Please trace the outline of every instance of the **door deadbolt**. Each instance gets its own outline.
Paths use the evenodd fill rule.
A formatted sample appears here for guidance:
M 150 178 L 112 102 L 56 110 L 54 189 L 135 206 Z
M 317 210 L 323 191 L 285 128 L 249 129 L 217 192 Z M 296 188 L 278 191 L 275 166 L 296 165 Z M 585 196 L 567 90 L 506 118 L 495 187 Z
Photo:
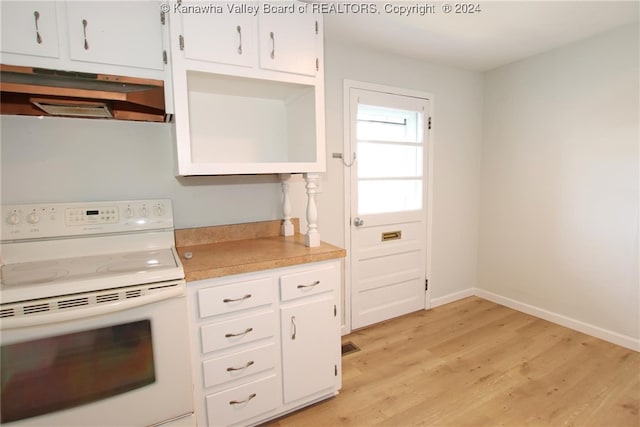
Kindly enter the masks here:
M 357 217 L 355 218 L 354 218 L 353 222 L 356 227 L 360 227 L 360 226 L 364 225 L 364 220 L 358 217 Z

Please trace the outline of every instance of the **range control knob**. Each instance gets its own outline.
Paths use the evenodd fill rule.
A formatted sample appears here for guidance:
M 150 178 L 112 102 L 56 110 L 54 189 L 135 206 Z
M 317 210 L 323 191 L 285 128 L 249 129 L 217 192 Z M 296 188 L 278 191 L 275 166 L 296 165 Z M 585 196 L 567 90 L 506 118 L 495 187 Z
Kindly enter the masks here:
M 140 210 L 140 215 L 143 217 L 147 217 L 148 215 L 148 210 L 146 206 L 143 206 Z
M 40 218 L 36 212 L 31 212 L 31 213 L 27 215 L 27 222 L 31 224 L 35 224 L 39 222 Z
M 9 214 L 7 217 L 6 222 L 11 225 L 18 225 L 20 222 L 20 216 L 17 211 L 16 213 L 15 211 L 10 213 Z
M 155 216 L 163 216 L 164 214 L 164 207 L 161 205 L 155 205 L 153 211 Z
M 125 213 L 126 217 L 129 218 L 133 217 L 134 213 L 131 207 L 127 207 Z

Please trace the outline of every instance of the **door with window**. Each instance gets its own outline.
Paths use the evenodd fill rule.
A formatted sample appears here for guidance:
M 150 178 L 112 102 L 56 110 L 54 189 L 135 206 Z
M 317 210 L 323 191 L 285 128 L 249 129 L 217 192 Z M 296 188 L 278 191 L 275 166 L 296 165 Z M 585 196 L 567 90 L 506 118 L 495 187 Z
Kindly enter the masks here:
M 429 99 L 350 87 L 349 92 L 349 142 L 354 161 L 350 169 L 350 220 L 351 294 L 351 328 L 355 329 L 425 308 L 427 214 L 426 203 L 427 127 L 429 119 Z

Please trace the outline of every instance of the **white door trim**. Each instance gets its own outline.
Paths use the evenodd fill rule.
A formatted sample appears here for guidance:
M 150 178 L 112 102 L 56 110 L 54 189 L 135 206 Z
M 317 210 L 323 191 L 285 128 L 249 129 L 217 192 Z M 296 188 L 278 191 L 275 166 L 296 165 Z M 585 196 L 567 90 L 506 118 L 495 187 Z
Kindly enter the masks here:
M 378 84 L 345 79 L 343 83 L 343 161 L 345 165 L 344 176 L 344 232 L 344 240 L 346 249 L 351 247 L 351 183 L 351 174 L 347 165 L 353 164 L 353 151 L 351 147 L 351 134 L 350 89 L 358 89 L 428 99 L 429 105 L 428 117 L 434 122 L 434 97 L 432 93 Z M 426 129 L 425 140 L 428 144 L 427 151 L 427 170 L 425 175 L 426 207 L 426 257 L 425 261 L 426 269 L 426 278 L 429 282 L 429 286 L 425 296 L 425 309 L 429 309 L 431 305 L 431 294 L 432 244 L 433 184 L 434 146 L 433 124 L 430 129 Z M 351 293 L 352 289 L 351 276 L 351 254 L 348 249 L 344 264 L 344 323 L 341 329 L 342 336 L 352 332 L 351 311 Z

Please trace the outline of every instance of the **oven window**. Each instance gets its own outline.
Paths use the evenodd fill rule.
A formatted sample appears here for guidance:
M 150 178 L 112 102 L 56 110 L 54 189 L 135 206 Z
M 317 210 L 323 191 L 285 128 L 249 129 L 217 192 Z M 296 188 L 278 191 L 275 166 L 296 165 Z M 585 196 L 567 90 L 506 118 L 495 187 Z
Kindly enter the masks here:
M 130 391 L 155 382 L 155 375 L 150 320 L 144 320 L 113 326 L 2 346 L 0 350 L 1 372 L 1 423 L 28 418 L 88 403 Z

